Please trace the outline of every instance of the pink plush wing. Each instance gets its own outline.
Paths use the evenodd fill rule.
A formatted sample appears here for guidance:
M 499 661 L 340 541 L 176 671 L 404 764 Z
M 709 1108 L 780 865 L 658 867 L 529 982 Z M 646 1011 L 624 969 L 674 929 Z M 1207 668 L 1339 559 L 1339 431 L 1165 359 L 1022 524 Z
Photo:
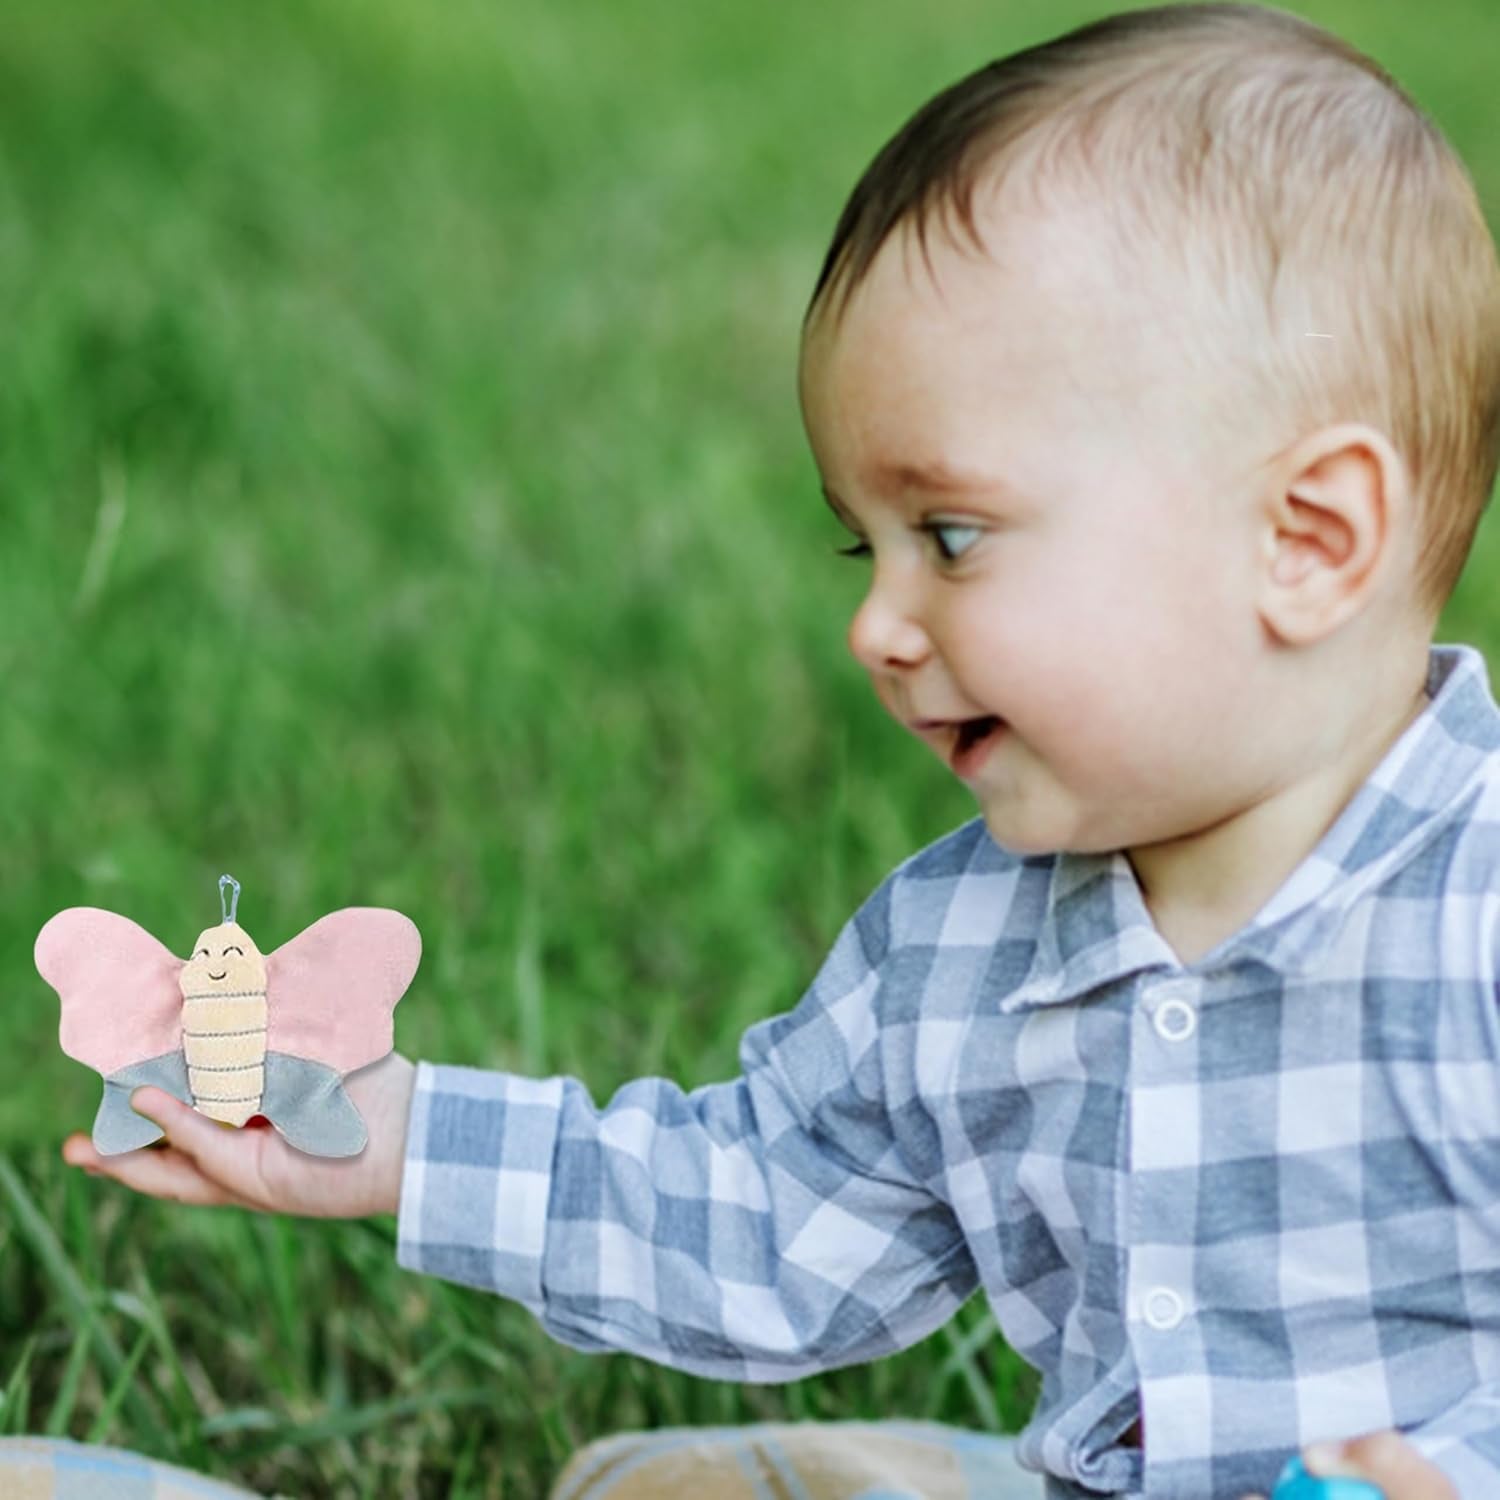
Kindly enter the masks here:
M 91 907 L 74 907 L 55 914 L 40 930 L 33 949 L 36 968 L 61 998 L 60 1042 L 63 1052 L 107 1076 L 130 1064 L 180 1048 L 182 996 L 176 978 L 184 963 L 138 924 L 113 912 Z
M 320 919 L 266 957 L 267 979 L 267 1049 L 323 1063 L 345 1074 L 385 1056 L 393 1047 L 392 1011 L 414 977 L 421 955 L 420 933 L 411 920 L 395 910 L 376 908 L 344 908 Z

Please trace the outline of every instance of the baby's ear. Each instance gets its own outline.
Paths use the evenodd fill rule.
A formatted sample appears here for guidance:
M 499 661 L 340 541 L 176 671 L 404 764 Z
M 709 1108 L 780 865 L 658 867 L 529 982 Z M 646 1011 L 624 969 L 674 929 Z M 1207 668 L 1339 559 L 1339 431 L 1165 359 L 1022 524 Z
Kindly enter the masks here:
M 1405 468 L 1388 439 L 1372 425 L 1351 422 L 1330 425 L 1298 443 L 1272 471 L 1257 528 L 1266 561 L 1260 575 L 1259 613 L 1269 629 L 1289 645 L 1315 645 L 1391 590 L 1410 589 L 1411 579 L 1400 575 L 1411 518 L 1411 500 Z

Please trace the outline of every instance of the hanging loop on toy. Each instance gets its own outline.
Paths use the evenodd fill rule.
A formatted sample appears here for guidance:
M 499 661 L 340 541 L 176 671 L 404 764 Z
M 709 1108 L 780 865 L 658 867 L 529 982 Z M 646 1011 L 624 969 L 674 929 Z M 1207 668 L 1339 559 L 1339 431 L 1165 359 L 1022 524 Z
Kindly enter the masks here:
M 219 891 L 221 902 L 221 915 L 224 923 L 234 923 L 240 889 L 240 883 L 234 879 L 231 874 L 222 874 L 219 880 Z M 224 897 L 224 888 L 226 883 L 233 886 L 233 892 L 229 910 L 225 912 Z

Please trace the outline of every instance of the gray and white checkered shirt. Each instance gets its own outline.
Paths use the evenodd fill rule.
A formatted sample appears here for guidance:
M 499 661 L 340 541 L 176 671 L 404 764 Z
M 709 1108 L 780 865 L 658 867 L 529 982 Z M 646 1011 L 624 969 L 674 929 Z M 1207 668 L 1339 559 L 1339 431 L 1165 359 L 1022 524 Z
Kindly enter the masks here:
M 579 1081 L 419 1063 L 397 1220 L 399 1265 L 516 1298 L 560 1341 L 582 1350 L 622 1350 L 711 1378 L 777 1382 L 887 1354 L 925 1337 L 982 1286 L 1008 1343 L 1043 1373 L 1041 1397 L 1018 1447 L 1022 1464 L 1045 1473 L 1048 1500 L 1099 1495 L 1226 1500 L 1269 1489 L 1289 1452 L 1311 1440 L 1398 1426 L 1450 1475 L 1463 1500 L 1500 1497 L 1500 718 L 1478 650 L 1437 644 L 1429 653 L 1428 702 L 1303 863 L 1247 926 L 1186 967 L 1154 927 L 1124 853 L 1014 856 L 995 844 L 977 817 L 902 862 L 849 919 L 799 1004 L 744 1034 L 739 1077 L 686 1092 L 664 1078 L 633 1081 L 599 1109 Z M 1140 1413 L 1145 1449 L 1118 1442 Z

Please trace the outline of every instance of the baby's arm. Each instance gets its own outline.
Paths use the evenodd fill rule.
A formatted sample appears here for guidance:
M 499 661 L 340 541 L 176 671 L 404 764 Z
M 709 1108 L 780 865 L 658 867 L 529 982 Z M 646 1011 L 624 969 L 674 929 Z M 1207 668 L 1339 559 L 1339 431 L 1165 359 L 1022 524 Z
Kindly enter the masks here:
M 978 1283 L 959 1224 L 902 1149 L 892 1114 L 921 1110 L 888 1062 L 882 1023 L 892 972 L 888 956 L 890 878 L 849 921 L 797 1009 L 751 1028 L 741 1043 L 742 1077 L 685 1092 L 664 1079 L 641 1079 L 622 1087 L 602 1110 L 573 1078 L 537 1080 L 471 1068 L 419 1063 L 400 1199 L 398 1263 L 513 1298 L 527 1306 L 554 1337 L 578 1349 L 627 1351 L 698 1374 L 740 1380 L 784 1380 L 889 1353 L 918 1340 L 950 1316 Z
M 273 1129 L 226 1129 L 157 1088 L 135 1089 L 131 1104 L 163 1127 L 163 1144 L 101 1157 L 83 1132 L 64 1142 L 65 1160 L 158 1197 L 324 1217 L 398 1211 L 399 1264 L 512 1297 L 526 1304 L 557 1339 L 582 1349 L 623 1349 L 697 1373 L 749 1380 L 782 1380 L 879 1356 L 916 1341 L 949 1317 L 977 1285 L 977 1273 L 952 1211 L 931 1186 L 941 1170 L 935 1159 L 913 1166 L 911 1129 L 899 1144 L 892 1115 L 923 1117 L 908 1077 L 892 1063 L 884 1032 L 901 954 L 890 953 L 889 903 L 898 870 L 851 917 L 796 1010 L 751 1028 L 741 1045 L 742 1077 L 686 1093 L 665 1079 L 638 1079 L 600 1111 L 576 1079 L 533 1080 L 501 1072 L 413 1062 L 396 1052 L 346 1078 L 346 1088 L 368 1126 L 368 1145 L 354 1158 L 317 1158 L 294 1149 Z

